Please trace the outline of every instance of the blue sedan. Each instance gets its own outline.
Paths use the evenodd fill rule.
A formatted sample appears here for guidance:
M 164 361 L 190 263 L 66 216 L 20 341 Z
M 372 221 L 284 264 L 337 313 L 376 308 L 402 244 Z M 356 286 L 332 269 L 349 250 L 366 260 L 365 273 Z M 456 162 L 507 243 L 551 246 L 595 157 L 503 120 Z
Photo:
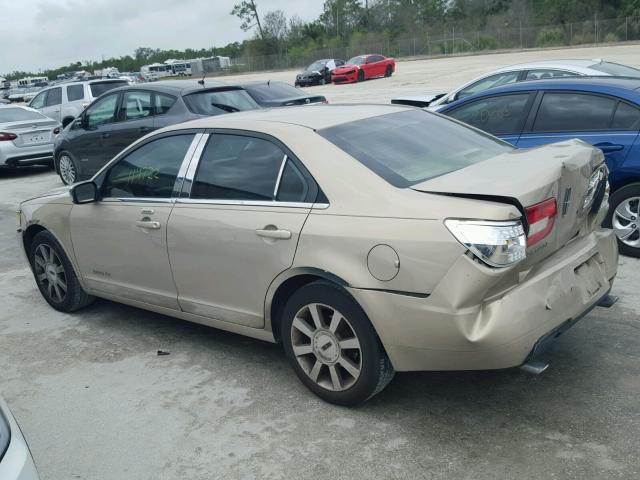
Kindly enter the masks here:
M 573 138 L 578 138 L 603 150 L 610 173 L 609 181 L 611 186 L 610 209 L 604 224 L 615 229 L 621 253 L 640 258 L 640 80 L 620 77 L 589 77 L 525 82 L 494 88 L 449 104 L 439 112 L 492 134 L 520 148 L 534 147 Z

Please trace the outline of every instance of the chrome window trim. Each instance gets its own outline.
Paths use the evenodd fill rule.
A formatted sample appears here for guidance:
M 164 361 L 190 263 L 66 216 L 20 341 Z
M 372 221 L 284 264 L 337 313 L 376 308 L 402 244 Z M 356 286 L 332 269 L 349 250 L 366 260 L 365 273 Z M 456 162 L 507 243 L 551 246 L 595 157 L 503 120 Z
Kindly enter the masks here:
M 152 197 L 106 197 L 102 199 L 101 198 L 101 202 L 110 203 L 118 203 L 122 202 L 133 203 L 165 203 L 170 204 L 175 202 L 175 199 L 171 198 L 161 197 L 156 198 Z
M 252 200 L 226 200 L 200 199 L 180 198 L 176 200 L 176 204 L 195 205 L 209 205 L 232 206 L 246 206 L 269 207 L 303 208 L 311 208 L 316 204 L 309 202 L 284 202 L 269 200 L 270 201 Z
M 273 197 L 274 201 L 277 197 L 277 195 L 280 185 L 284 169 L 288 158 L 286 152 L 283 157 L 279 171 L 274 188 Z
M 181 188 L 181 191 L 177 198 L 186 198 L 190 197 L 192 187 L 195 175 L 203 153 L 204 149 L 207 144 L 210 137 L 210 133 L 204 133 L 201 138 L 194 152 L 185 174 Z
M 196 133 L 192 142 L 187 151 L 179 169 L 172 194 L 172 198 L 176 198 L 180 196 L 185 179 L 187 174 L 188 168 L 199 145 L 202 139 L 205 134 L 201 133 Z

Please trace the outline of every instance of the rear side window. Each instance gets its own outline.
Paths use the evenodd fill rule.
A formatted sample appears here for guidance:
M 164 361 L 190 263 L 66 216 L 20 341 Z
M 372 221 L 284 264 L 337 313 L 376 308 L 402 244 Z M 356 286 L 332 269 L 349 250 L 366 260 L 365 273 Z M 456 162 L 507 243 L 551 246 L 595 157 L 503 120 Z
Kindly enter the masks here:
M 449 173 L 513 150 L 511 146 L 488 135 L 476 131 L 442 116 L 416 109 L 412 109 L 395 113 L 372 117 L 319 130 L 319 134 L 394 186 L 404 188 L 441 175 Z
M 542 70 L 532 70 L 528 71 L 525 80 L 534 80 L 554 78 L 571 77 L 577 76 L 577 74 L 570 72 L 558 70 L 540 69 Z
M 378 62 L 384 60 L 384 57 L 379 55 L 373 55 L 368 58 L 368 63 Z
M 614 130 L 636 130 L 640 129 L 640 110 L 637 108 L 622 102 L 620 102 L 616 110 L 611 127 Z
M 72 85 L 66 87 L 67 98 L 69 102 L 76 101 L 84 99 L 84 85 Z
M 172 194 L 178 172 L 188 149 L 195 135 L 189 134 L 164 137 L 147 143 L 120 160 L 110 169 L 103 185 L 103 193 L 104 197 L 127 198 L 170 198 Z
M 211 137 L 202 155 L 191 191 L 191 198 L 202 199 L 247 200 L 270 201 L 274 199 L 276 183 L 285 155 L 281 149 L 270 141 L 254 137 L 236 135 L 216 134 Z
M 447 113 L 449 116 L 480 129 L 495 135 L 502 134 L 510 134 L 519 133 L 529 109 L 527 107 L 530 96 L 527 92 L 523 94 L 516 94 L 497 96 L 478 100 L 455 109 Z
M 176 101 L 176 97 L 164 94 L 156 93 L 155 96 L 155 114 L 160 115 L 165 113 L 174 105 Z
M 152 112 L 151 97 L 151 93 L 146 91 L 131 91 L 129 92 L 125 92 L 123 96 L 121 118 L 124 120 L 138 119 L 151 116 Z
M 496 74 L 480 80 L 466 87 L 458 93 L 455 97 L 456 100 L 466 97 L 485 90 L 491 88 L 517 82 L 520 72 L 516 71 L 514 72 L 508 72 Z
M 553 131 L 558 132 L 573 131 L 608 130 L 617 101 L 610 98 L 582 93 L 560 92 L 556 93 L 546 92 L 543 97 L 533 127 L 533 131 L 540 132 L 548 132 Z
M 303 202 L 307 196 L 308 190 L 308 185 L 303 175 L 291 160 L 287 160 L 281 177 L 276 199 L 283 202 Z
M 55 87 L 57 88 L 49 89 L 48 93 L 45 106 L 53 106 L 60 105 L 62 101 L 62 91 L 60 87 Z
M 96 98 L 108 91 L 118 87 L 127 86 L 128 82 L 124 80 L 122 81 L 97 82 L 90 84 L 90 88 L 92 96 Z
M 210 116 L 241 111 L 257 109 L 259 106 L 246 91 L 239 89 L 232 89 L 230 90 L 219 90 L 198 92 L 185 96 L 184 100 L 187 106 L 193 113 Z

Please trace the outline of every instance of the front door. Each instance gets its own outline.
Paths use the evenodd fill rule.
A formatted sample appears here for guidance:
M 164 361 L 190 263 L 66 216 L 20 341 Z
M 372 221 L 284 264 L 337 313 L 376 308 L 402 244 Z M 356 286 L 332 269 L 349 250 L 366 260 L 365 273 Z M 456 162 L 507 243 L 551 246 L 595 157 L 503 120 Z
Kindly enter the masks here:
M 166 241 L 167 227 L 173 204 L 172 196 L 178 172 L 194 138 L 193 133 L 160 137 L 145 143 L 116 162 L 105 174 L 100 186 L 102 200 L 89 204 L 74 205 L 71 214 L 71 232 L 75 255 L 82 275 L 88 287 L 96 292 L 178 310 L 177 295 L 170 268 Z
M 225 133 L 218 133 L 210 136 L 198 163 L 195 158 L 188 170 L 195 172 L 188 199 L 179 198 L 169 220 L 168 239 L 170 259 L 182 309 L 187 312 L 207 317 L 258 328 L 264 327 L 264 303 L 268 287 L 277 275 L 292 265 L 300 232 L 307 217 L 317 188 L 303 168 L 284 146 L 264 137 Z M 192 174 L 188 172 L 186 186 Z

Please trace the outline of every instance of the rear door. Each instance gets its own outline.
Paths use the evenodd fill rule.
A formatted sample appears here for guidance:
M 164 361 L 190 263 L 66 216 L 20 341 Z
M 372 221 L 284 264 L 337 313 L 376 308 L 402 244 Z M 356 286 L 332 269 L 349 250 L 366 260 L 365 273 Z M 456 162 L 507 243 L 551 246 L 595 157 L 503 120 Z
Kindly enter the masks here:
M 485 97 L 471 102 L 465 103 L 444 113 L 451 117 L 494 135 L 516 146 L 535 97 L 534 92 L 518 92 Z
M 220 131 L 202 139 L 207 144 L 200 156 L 197 152 L 186 174 L 187 198 L 178 198 L 169 220 L 168 235 L 169 254 L 181 308 L 189 313 L 257 328 L 264 327 L 264 303 L 268 287 L 277 275 L 291 266 L 301 230 L 317 193 L 317 188 L 313 180 L 285 146 L 268 136 L 242 132 Z
M 610 170 L 614 170 L 624 161 L 633 145 L 638 133 L 638 108 L 614 97 L 586 92 L 562 91 L 546 91 L 540 93 L 524 131 L 517 142 L 517 146 L 523 148 L 538 146 L 574 138 L 578 138 L 602 150 Z
M 122 93 L 120 101 L 120 106 L 117 115 L 117 121 L 112 126 L 107 138 L 104 141 L 114 153 L 115 155 L 138 139 L 150 132 L 154 129 L 153 106 L 153 96 L 152 92 L 145 90 L 127 90 Z

